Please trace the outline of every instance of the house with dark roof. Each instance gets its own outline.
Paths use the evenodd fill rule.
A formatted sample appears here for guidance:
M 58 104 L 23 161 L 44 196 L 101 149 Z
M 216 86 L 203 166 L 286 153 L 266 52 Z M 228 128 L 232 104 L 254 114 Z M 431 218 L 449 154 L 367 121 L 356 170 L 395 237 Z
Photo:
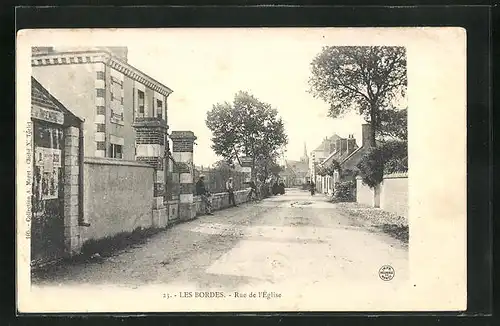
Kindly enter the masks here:
M 362 142 L 361 146 L 345 157 L 339 161 L 341 168 L 344 171 L 349 170 L 354 172 L 354 173 L 358 171 L 357 165 L 358 165 L 362 158 L 367 152 L 367 151 L 373 147 L 371 143 L 371 125 L 367 123 L 362 125 Z M 376 140 L 376 146 L 380 145 L 380 141 Z
M 319 167 L 323 168 L 327 168 L 331 166 L 334 162 L 338 163 L 342 161 L 359 148 L 353 135 L 349 135 L 348 138 L 342 138 L 340 137 L 336 139 L 334 149 L 324 160 L 319 163 Z M 339 181 L 339 174 L 334 174 L 333 176 L 327 175 L 321 176 L 320 174 L 317 178 L 316 184 L 319 192 L 328 193 L 333 192 L 335 182 Z
M 372 146 L 371 143 L 371 124 L 362 124 L 362 135 L 361 146 L 357 145 L 356 140 L 353 135 L 349 135 L 348 138 L 340 138 L 336 140 L 335 150 L 326 158 L 318 164 L 320 167 L 325 168 L 330 167 L 335 162 L 340 165 L 341 173 L 338 170 L 334 172 L 333 176 L 317 176 L 316 179 L 317 191 L 325 193 L 333 193 L 336 182 L 350 180 L 354 181 L 358 170 L 357 166 L 363 157 Z

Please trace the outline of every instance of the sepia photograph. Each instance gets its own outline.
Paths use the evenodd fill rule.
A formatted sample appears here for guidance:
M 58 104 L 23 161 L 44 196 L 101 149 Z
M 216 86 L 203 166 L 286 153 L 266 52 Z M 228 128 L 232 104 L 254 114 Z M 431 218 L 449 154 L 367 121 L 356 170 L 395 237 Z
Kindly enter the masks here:
M 459 28 L 285 28 L 112 30 L 23 30 L 18 34 L 17 103 L 19 184 L 17 233 L 18 306 L 24 312 L 244 311 L 377 311 L 462 310 L 466 308 L 466 131 L 465 32 Z

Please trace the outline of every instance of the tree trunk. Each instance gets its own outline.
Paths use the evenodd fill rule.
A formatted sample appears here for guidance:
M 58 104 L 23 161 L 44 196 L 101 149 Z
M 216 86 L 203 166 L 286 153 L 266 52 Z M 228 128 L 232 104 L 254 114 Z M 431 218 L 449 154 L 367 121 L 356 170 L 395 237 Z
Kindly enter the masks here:
M 252 158 L 251 176 L 251 180 L 255 180 L 255 154 Z
M 370 140 L 371 146 L 376 147 L 376 140 L 375 142 L 376 136 L 376 129 L 378 128 L 377 123 L 378 123 L 377 118 L 377 112 L 378 108 L 375 103 L 372 103 L 370 109 L 370 117 L 371 131 Z

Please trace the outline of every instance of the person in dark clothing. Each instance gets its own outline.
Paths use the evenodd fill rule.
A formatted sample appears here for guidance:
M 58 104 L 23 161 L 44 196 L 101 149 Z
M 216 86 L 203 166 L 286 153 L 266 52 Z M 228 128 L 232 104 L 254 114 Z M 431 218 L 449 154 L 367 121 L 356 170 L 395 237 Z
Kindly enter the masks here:
M 255 198 L 256 199 L 258 200 L 259 199 L 258 196 L 256 183 L 252 180 L 249 182 L 250 190 L 250 191 L 248 195 L 247 196 L 247 200 L 250 201 Z
M 205 213 L 208 215 L 213 215 L 212 211 L 211 213 L 212 206 L 210 197 L 211 197 L 210 193 L 208 191 L 205 186 L 204 181 L 204 175 L 200 175 L 199 179 L 196 184 L 196 194 L 201 197 L 205 207 Z
M 310 191 L 311 195 L 314 195 L 315 193 L 315 186 L 314 182 L 311 181 L 309 185 L 310 187 Z
M 234 186 L 233 179 L 231 176 L 226 183 L 226 190 L 228 191 L 229 195 L 229 205 L 236 207 L 238 206 L 235 201 L 234 190 Z
M 284 195 L 285 193 L 285 185 L 283 181 L 282 180 L 279 184 L 279 190 L 281 195 Z
M 273 195 L 277 195 L 279 192 L 279 187 L 278 182 L 275 182 L 272 187 L 272 191 Z

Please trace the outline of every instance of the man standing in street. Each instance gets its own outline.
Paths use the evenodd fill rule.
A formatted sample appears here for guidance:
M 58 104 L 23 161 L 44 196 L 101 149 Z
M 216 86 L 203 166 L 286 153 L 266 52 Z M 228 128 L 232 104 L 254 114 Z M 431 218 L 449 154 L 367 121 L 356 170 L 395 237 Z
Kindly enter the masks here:
M 229 205 L 231 205 L 235 207 L 237 206 L 235 201 L 234 190 L 233 178 L 231 176 L 226 183 L 226 190 L 228 191 L 229 195 Z
M 204 175 L 200 175 L 198 180 L 196 184 L 196 194 L 201 197 L 205 207 L 205 213 L 208 215 L 214 215 L 211 211 L 212 207 L 211 203 L 210 194 L 206 188 L 204 182 L 205 177 Z
M 249 182 L 250 190 L 250 191 L 247 196 L 247 201 L 250 201 L 255 199 L 258 200 L 259 198 L 257 192 L 257 187 L 256 183 L 252 180 Z

